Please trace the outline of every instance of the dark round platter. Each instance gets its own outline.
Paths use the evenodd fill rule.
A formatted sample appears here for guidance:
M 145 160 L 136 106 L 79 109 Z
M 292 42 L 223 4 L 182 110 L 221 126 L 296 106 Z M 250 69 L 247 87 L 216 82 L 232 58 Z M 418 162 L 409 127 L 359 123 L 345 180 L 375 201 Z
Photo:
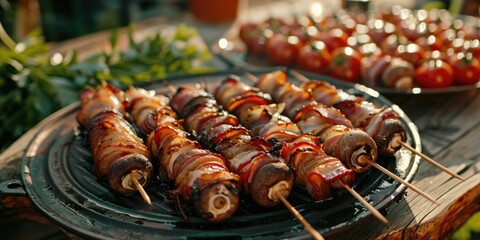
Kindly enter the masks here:
M 28 146 L 22 164 L 22 181 L 27 194 L 41 211 L 54 222 L 67 231 L 77 236 L 92 239 L 232 239 L 249 238 L 282 239 L 309 239 L 310 235 L 285 207 L 281 206 L 271 209 L 265 209 L 258 206 L 246 196 L 242 196 L 242 202 L 236 215 L 224 223 L 216 224 L 209 223 L 191 214 L 188 219 L 182 218 L 174 201 L 168 198 L 169 185 L 156 178 L 146 190 L 153 202 L 152 206 L 147 205 L 138 194 L 130 196 L 119 196 L 110 191 L 104 183 L 98 181 L 93 173 L 92 157 L 83 140 L 78 134 L 75 116 L 80 105 L 76 103 L 61 110 L 45 120 L 45 127 L 39 130 Z M 312 202 L 304 189 L 295 188 L 288 200 L 324 237 L 338 235 L 352 227 L 374 217 L 365 208 L 345 191 L 336 191 L 331 199 L 320 202 Z M 376 208 L 381 210 L 401 199 L 405 190 L 404 186 L 375 170 L 370 170 L 366 173 L 357 176 L 354 188 Z M 338 88 L 347 88 L 350 93 L 357 94 L 380 105 L 392 106 L 401 116 L 403 122 L 407 127 L 409 144 L 420 151 L 421 147 L 419 134 L 415 126 L 403 112 L 375 91 L 360 85 L 350 87 L 334 82 Z M 410 182 L 416 173 L 420 159 L 406 150 L 401 149 L 394 157 L 378 159 L 378 163 Z M 186 76 L 169 79 L 172 84 L 177 85 L 198 83 L 205 80 L 213 84 L 232 74 L 243 75 L 242 71 L 230 71 L 204 75 Z M 165 86 L 163 80 L 140 86 L 149 89 L 161 90 Z M 189 206 L 183 206 L 186 212 L 191 213 Z M 252 71 L 258 75 L 262 72 Z

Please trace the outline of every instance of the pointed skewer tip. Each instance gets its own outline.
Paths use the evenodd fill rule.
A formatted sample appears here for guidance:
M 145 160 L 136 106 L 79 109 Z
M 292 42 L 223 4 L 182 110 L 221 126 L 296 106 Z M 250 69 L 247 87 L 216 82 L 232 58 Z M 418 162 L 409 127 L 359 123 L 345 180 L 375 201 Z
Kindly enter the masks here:
M 399 140 L 397 142 L 407 149 L 411 151 L 413 153 L 419 156 L 423 159 L 430 163 L 441 170 L 445 172 L 453 177 L 458 179 L 462 181 L 465 181 L 465 179 L 460 176 L 449 169 L 445 167 L 429 157 L 422 153 L 418 151 L 406 143 L 403 142 Z
M 369 203 L 359 194 L 352 188 L 340 180 L 338 180 L 345 189 L 360 202 L 378 219 L 385 224 L 387 224 L 388 226 L 389 222 L 388 219 L 384 216 L 375 208 Z
M 280 192 L 276 191 L 274 193 L 275 195 L 287 208 L 304 226 L 307 231 L 311 234 L 314 239 L 319 240 L 324 240 L 324 239 L 318 231 L 310 225 L 298 211 L 290 204 Z
M 424 192 L 395 174 L 384 168 L 380 165 L 370 160 L 367 160 L 370 164 L 378 170 L 382 172 L 393 179 L 411 189 L 420 195 L 424 197 L 428 200 L 436 204 L 440 204 L 430 196 Z

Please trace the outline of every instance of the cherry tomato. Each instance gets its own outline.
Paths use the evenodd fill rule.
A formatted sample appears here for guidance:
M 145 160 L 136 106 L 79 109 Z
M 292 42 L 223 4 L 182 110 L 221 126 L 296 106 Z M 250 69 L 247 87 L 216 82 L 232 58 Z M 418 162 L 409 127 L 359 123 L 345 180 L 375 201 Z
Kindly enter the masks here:
M 295 27 L 291 27 L 289 30 L 288 35 L 295 36 L 299 39 L 301 43 L 303 43 L 308 42 L 311 38 L 312 40 L 312 36 L 309 32 L 309 27 L 303 26 L 297 26 Z M 316 29 L 314 26 L 313 29 Z
M 400 26 L 399 27 L 402 33 L 411 41 L 415 41 L 419 38 L 428 34 L 427 23 L 423 22 L 420 22 L 415 20 L 409 19 L 410 20 L 400 22 Z
M 423 63 L 423 64 L 416 69 L 415 78 L 416 83 L 421 87 L 428 88 L 437 88 L 448 87 L 452 85 L 454 80 L 453 79 L 453 70 L 451 66 L 447 63 L 442 60 L 438 59 L 433 59 Z
M 406 44 L 408 43 L 408 39 L 404 36 L 395 34 L 393 34 L 384 39 L 380 45 L 380 47 L 384 53 L 391 55 L 392 55 L 396 54 L 397 50 L 397 47 L 400 45 Z
M 413 43 L 409 43 L 405 45 L 399 45 L 397 48 L 397 53 L 393 55 L 411 63 L 416 66 L 420 65 L 421 63 L 425 58 L 425 53 L 424 49 L 419 46 L 418 44 Z
M 277 33 L 270 38 L 268 40 L 266 44 L 266 54 L 268 59 L 272 64 L 276 65 L 287 66 L 292 65 L 295 61 L 297 57 L 299 50 L 300 46 L 300 42 L 298 38 L 294 36 L 287 36 L 283 34 Z
M 432 9 L 428 11 L 427 12 L 427 16 L 425 20 L 426 23 L 428 24 L 429 32 L 433 33 L 437 33 L 445 30 L 449 28 L 450 28 L 451 22 L 451 13 L 447 11 L 444 9 Z M 431 27 L 435 29 L 430 29 Z
M 451 47 L 451 45 L 454 39 L 457 38 L 457 34 L 455 30 L 451 29 L 447 29 L 447 30 L 440 32 L 437 36 L 446 48 Z
M 273 34 L 273 32 L 269 29 L 262 28 L 258 28 L 249 33 L 245 42 L 249 54 L 256 55 L 261 55 L 265 53 L 266 44 L 268 40 Z
M 299 51 L 297 59 L 297 64 L 298 68 L 304 70 L 316 73 L 321 73 L 325 71 L 329 63 L 331 58 L 331 54 L 327 49 L 325 44 L 321 41 L 313 41 L 303 46 Z
M 335 27 L 338 23 L 338 17 L 335 15 L 329 14 L 325 16 L 317 23 L 318 26 L 322 26 L 322 29 L 330 29 Z
M 356 49 L 363 57 L 370 56 L 378 56 L 383 55 L 383 53 L 381 49 L 374 43 L 366 43 L 368 44 L 364 44 L 357 48 Z
M 391 9 L 381 10 L 379 11 L 380 17 L 380 18 L 385 20 L 386 21 L 396 24 L 404 20 L 404 18 L 402 12 L 404 8 L 405 7 L 403 7 L 399 5 L 394 5 Z M 407 9 L 408 11 L 410 10 L 408 9 Z
M 465 39 L 463 38 L 456 38 L 451 42 L 451 46 L 449 46 L 455 50 L 455 52 L 459 52 L 464 50 L 465 48 Z
M 467 40 L 471 40 L 480 39 L 480 33 L 479 28 L 475 26 L 467 25 L 464 30 L 465 32 L 465 39 Z
M 365 34 L 354 34 L 348 38 L 348 46 L 353 48 L 359 52 L 363 57 L 373 55 L 381 55 L 382 51 L 378 45 L 374 43 L 369 35 Z
M 480 62 L 480 40 L 476 39 L 474 40 L 467 41 L 466 48 L 467 51 L 472 53 L 474 58 L 475 56 Z
M 427 36 L 421 37 L 414 42 L 422 48 L 425 48 L 426 50 L 433 51 L 437 50 L 440 51 L 445 48 L 444 47 L 443 43 L 439 38 L 434 35 L 431 35 Z
M 329 74 L 333 77 L 351 82 L 358 82 L 360 79 L 360 69 L 361 61 L 362 57 L 357 51 L 350 47 L 343 47 L 335 49 L 332 53 L 332 58 L 330 62 L 329 69 Z
M 395 32 L 396 28 L 394 24 L 387 22 L 384 21 L 380 19 L 376 19 L 372 18 L 367 23 L 368 29 L 368 34 L 376 44 L 379 44 L 387 37 Z
M 337 48 L 346 47 L 347 45 L 347 41 L 348 37 L 346 33 L 342 30 L 338 28 L 333 28 L 329 30 L 320 34 L 319 40 L 323 41 L 327 47 L 329 51 L 333 51 Z
M 355 30 L 357 23 L 353 18 L 349 17 L 345 17 L 341 19 L 340 20 L 336 26 L 338 28 L 345 32 L 348 36 L 351 36 L 355 31 Z
M 263 24 L 276 33 L 286 33 L 288 30 L 288 23 L 284 20 L 280 18 L 276 18 L 273 17 L 269 18 L 268 18 Z
M 249 22 L 242 25 L 241 26 L 239 32 L 239 36 L 242 41 L 246 43 L 250 35 L 254 31 L 258 28 L 259 28 L 259 25 L 256 23 Z
M 459 52 L 458 54 L 452 55 L 448 58 L 450 64 L 453 70 L 453 74 L 455 83 L 460 84 L 473 84 L 477 83 L 480 79 L 480 62 L 478 59 L 474 58 L 472 53 L 467 53 Z

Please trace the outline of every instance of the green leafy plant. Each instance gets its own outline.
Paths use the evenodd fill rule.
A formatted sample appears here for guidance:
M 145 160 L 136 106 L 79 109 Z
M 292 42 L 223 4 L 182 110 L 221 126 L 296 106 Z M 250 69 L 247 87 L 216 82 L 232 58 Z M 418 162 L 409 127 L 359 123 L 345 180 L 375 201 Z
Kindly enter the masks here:
M 98 52 L 80 62 L 75 51 L 62 55 L 57 53 L 48 56 L 48 45 L 44 42 L 40 31 L 34 31 L 23 41 L 16 43 L 9 37 L 0 25 L 0 38 L 5 46 L 0 48 L 0 134 L 2 141 L 0 145 L 0 150 L 4 149 L 37 123 L 55 111 L 73 102 L 78 101 L 79 92 L 88 86 L 96 86 L 102 81 L 108 81 L 121 89 L 138 82 L 146 82 L 166 78 L 169 74 L 210 72 L 216 69 L 212 66 L 207 64 L 211 57 L 209 50 L 188 41 L 198 34 L 196 29 L 183 25 L 177 26 L 173 39 L 166 39 L 159 30 L 146 39 L 138 42 L 134 40 L 134 31 L 133 26 L 129 26 L 128 36 L 129 42 L 127 49 L 118 50 L 118 31 L 113 29 L 110 40 L 111 51 Z
M 477 212 L 461 227 L 453 234 L 452 239 L 453 240 L 468 240 L 473 239 L 471 240 L 478 239 L 473 237 L 473 235 L 480 236 L 480 212 Z

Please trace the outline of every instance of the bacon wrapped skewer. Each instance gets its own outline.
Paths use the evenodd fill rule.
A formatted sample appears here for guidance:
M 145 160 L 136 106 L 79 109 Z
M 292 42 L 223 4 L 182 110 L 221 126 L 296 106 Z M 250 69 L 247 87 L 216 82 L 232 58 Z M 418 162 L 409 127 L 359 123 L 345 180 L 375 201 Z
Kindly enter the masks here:
M 148 136 L 147 145 L 155 157 L 159 162 L 160 176 L 175 183 L 175 195 L 192 204 L 198 215 L 211 222 L 221 222 L 230 218 L 237 210 L 239 203 L 239 197 L 240 177 L 227 169 L 223 156 L 201 148 L 199 143 L 189 138 L 189 134 L 183 130 L 181 124 L 176 118 L 176 113 L 168 106 L 169 98 L 163 95 L 157 95 L 152 91 L 147 91 L 143 89 L 130 88 L 126 93 L 129 113 L 132 120 L 138 127 L 144 136 Z
M 202 145 L 223 155 L 227 160 L 227 167 L 241 177 L 244 191 L 252 197 L 252 199 L 260 205 L 266 207 L 272 207 L 282 203 L 276 194 L 287 198 L 291 191 L 294 179 L 293 174 L 280 157 L 277 157 L 265 151 L 267 143 L 259 139 L 255 139 L 251 138 L 247 129 L 238 124 L 238 119 L 232 115 L 220 109 L 213 97 L 202 89 L 196 87 L 184 86 L 179 88 L 173 97 L 171 103 L 172 108 L 184 118 L 184 127 L 189 131 L 194 133 L 199 141 Z
M 276 104 L 270 104 L 271 100 L 268 94 L 265 94 L 245 83 L 239 81 L 237 77 L 233 76 L 223 81 L 214 91 L 214 95 L 216 99 L 227 111 L 232 112 L 239 118 L 241 124 L 251 130 L 251 135 L 261 137 L 268 141 L 277 143 L 281 146 L 277 151 L 289 166 L 295 174 L 296 183 L 306 188 L 313 200 L 322 200 L 331 197 L 331 187 L 344 189 L 343 184 L 352 185 L 354 180 L 355 175 L 354 171 L 346 168 L 339 159 L 327 155 L 321 148 L 321 140 L 317 137 L 307 134 L 303 134 L 298 126 L 280 113 L 283 109 Z
M 113 110 L 125 116 L 125 107 L 123 106 L 124 96 L 124 92 L 110 85 L 103 85 L 99 86 L 95 89 L 90 88 L 83 91 L 80 96 L 81 104 L 79 112 L 76 117 L 77 122 L 82 126 L 85 126 L 89 120 L 93 118 L 97 114 L 106 110 Z
M 313 134 L 323 139 L 323 149 L 326 154 L 338 158 L 349 168 L 358 173 L 364 172 L 371 167 L 370 161 L 375 162 L 378 154 L 376 144 L 372 138 L 362 130 L 354 128 L 351 122 L 338 110 L 315 101 L 309 92 L 296 86 L 291 83 L 286 81 L 286 75 L 282 70 L 261 75 L 255 85 L 262 91 L 271 94 L 273 101 L 279 103 L 285 103 L 285 114 L 296 123 L 303 133 Z
M 81 96 L 82 105 L 76 118 L 78 122 L 86 131 L 87 141 L 92 152 L 94 161 L 95 173 L 98 178 L 107 181 L 112 190 L 118 193 L 127 195 L 135 192 L 138 190 L 132 177 L 136 179 L 142 187 L 146 186 L 150 181 L 153 175 L 153 167 L 151 161 L 151 154 L 143 143 L 142 139 L 138 138 L 130 123 L 124 117 L 124 108 L 122 104 L 124 93 L 108 85 L 106 86 L 100 86 L 96 89 L 89 89 L 84 91 Z
M 405 126 L 401 123 L 399 115 L 390 107 L 379 107 L 372 103 L 362 98 L 351 95 L 339 89 L 324 81 L 310 81 L 302 84 L 301 87 L 310 91 L 315 100 L 324 104 L 337 108 L 351 121 L 354 126 L 363 129 L 374 139 L 381 155 L 393 155 L 397 150 L 401 148 L 401 144 L 397 141 L 406 142 L 407 138 Z

